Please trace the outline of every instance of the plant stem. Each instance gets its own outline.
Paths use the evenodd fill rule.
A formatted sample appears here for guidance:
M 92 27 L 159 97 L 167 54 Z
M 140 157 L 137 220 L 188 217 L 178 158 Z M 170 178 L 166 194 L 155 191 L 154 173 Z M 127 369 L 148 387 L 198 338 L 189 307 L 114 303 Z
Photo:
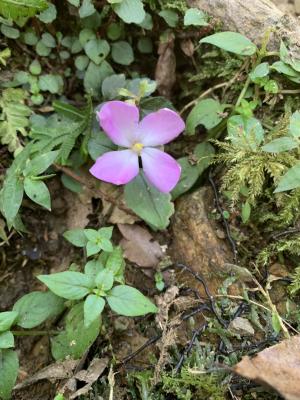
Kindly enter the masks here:
M 37 336 L 56 335 L 60 333 L 59 331 L 53 331 L 35 330 L 30 330 L 28 331 L 11 331 L 14 336 Z

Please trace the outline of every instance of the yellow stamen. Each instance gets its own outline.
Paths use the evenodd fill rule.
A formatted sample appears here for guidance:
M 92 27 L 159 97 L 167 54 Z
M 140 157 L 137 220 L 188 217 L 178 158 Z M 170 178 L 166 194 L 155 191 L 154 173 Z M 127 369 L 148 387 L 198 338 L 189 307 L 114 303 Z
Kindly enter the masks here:
M 136 143 L 132 146 L 132 150 L 137 153 L 138 153 L 139 155 L 142 150 L 144 146 L 142 143 Z

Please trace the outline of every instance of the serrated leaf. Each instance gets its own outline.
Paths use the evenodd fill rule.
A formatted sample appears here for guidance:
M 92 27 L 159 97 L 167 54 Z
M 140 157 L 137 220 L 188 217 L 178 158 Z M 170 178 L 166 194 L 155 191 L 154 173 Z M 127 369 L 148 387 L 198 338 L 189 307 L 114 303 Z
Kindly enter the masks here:
M 144 315 L 148 313 L 157 313 L 157 307 L 146 297 L 142 293 L 136 289 L 132 287 L 125 285 L 120 285 L 114 287 L 106 298 L 111 309 L 120 315 L 127 316 L 139 316 Z
M 42 282 L 54 293 L 58 296 L 66 299 L 73 300 L 77 300 L 82 298 L 86 296 L 90 291 L 92 287 L 91 280 L 85 275 L 79 272 L 71 271 L 65 271 L 63 272 L 57 273 L 49 275 L 39 275 L 38 279 Z
M 159 192 L 157 189 L 147 183 L 147 182 L 142 172 L 137 177 L 125 186 L 125 199 L 126 205 L 130 208 L 140 217 L 151 226 L 157 229 L 164 229 L 168 226 L 170 217 L 174 211 L 174 206 L 171 200 L 171 195 L 169 194 Z
M 48 210 L 50 211 L 51 209 L 51 200 L 50 193 L 45 183 L 39 180 L 34 180 L 30 178 L 26 177 L 24 181 L 24 190 L 27 196 L 34 202 L 44 207 Z
M 84 326 L 88 328 L 95 320 L 99 319 L 100 316 L 104 308 L 105 304 L 105 300 L 102 298 L 98 296 L 91 294 L 86 299 L 84 303 Z
M 87 328 L 84 324 L 84 308 L 83 301 L 71 308 L 66 318 L 65 326 L 65 330 L 61 333 L 53 338 L 51 342 L 51 348 L 53 357 L 57 360 L 63 360 L 67 358 L 79 359 L 88 349 L 96 339 L 99 334 L 101 323 L 100 318 L 93 321 Z
M 85 247 L 87 243 L 87 240 L 84 229 L 76 228 L 78 229 L 74 229 L 66 231 L 63 235 L 65 239 L 69 241 L 72 244 L 77 247 Z
M 247 38 L 241 34 L 236 32 L 219 32 L 212 35 L 206 37 L 200 40 L 200 43 L 206 43 L 214 45 L 229 52 L 237 54 L 246 56 L 250 56 L 254 54 L 257 50 L 257 46 Z
M 41 324 L 47 320 L 47 319 L 52 318 L 58 315 L 63 311 L 64 307 L 64 300 L 60 297 L 51 292 L 43 292 L 35 291 L 21 297 L 14 305 L 12 309 L 18 313 L 16 324 L 21 327 L 26 329 L 30 329 L 35 327 Z
M 11 393 L 16 381 L 18 375 L 19 363 L 17 353 L 14 351 L 9 349 L 5 350 L 0 351 L 0 377 L 1 375 L 0 384 L 0 399 L 7 400 L 11 398 Z
M 114 279 L 114 275 L 112 271 L 106 268 L 104 269 L 98 273 L 95 279 L 95 283 L 97 287 L 98 288 L 104 291 L 107 291 L 111 289 L 113 285 Z

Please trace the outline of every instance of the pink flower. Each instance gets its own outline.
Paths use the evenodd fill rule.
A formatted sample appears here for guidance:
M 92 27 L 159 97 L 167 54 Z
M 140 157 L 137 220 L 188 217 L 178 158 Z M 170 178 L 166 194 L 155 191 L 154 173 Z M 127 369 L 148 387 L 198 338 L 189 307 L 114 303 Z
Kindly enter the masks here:
M 118 185 L 125 184 L 129 182 L 137 176 L 139 172 L 139 156 L 141 159 L 142 167 L 147 180 L 161 192 L 170 192 L 176 185 L 179 180 L 181 172 L 181 167 L 171 156 L 156 148 L 169 142 L 175 138 L 184 130 L 185 126 L 184 122 L 177 113 L 167 108 L 149 114 L 139 122 L 139 109 L 134 105 L 119 101 L 109 101 L 103 105 L 101 109 L 97 114 L 98 119 L 101 126 L 113 143 L 127 149 L 108 152 L 98 158 L 90 170 L 90 173 L 98 179 Z

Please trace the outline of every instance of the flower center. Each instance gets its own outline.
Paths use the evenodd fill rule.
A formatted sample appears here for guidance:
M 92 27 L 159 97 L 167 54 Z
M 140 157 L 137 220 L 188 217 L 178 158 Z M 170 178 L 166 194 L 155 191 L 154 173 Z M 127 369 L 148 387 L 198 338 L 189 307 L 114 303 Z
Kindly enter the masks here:
M 144 146 L 142 143 L 136 143 L 132 146 L 132 150 L 138 154 L 140 154 Z

